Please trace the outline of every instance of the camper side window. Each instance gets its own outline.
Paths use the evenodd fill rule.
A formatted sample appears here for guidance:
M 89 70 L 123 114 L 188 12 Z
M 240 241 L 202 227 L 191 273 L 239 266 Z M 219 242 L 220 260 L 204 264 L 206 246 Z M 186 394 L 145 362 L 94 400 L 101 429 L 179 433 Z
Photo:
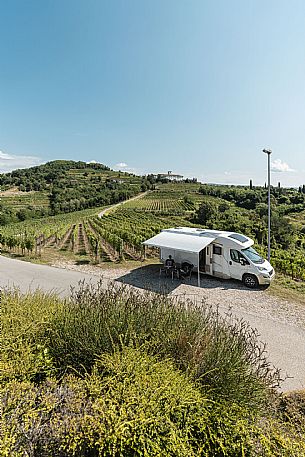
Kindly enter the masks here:
M 249 265 L 249 262 L 245 258 L 239 251 L 232 249 L 231 248 L 230 253 L 231 259 L 235 262 L 241 263 L 241 264 L 245 265 Z
M 219 246 L 213 245 L 213 254 L 222 255 L 222 248 Z
M 231 259 L 235 262 L 241 263 L 240 262 L 240 255 L 239 251 L 232 249 L 231 248 L 230 253 Z

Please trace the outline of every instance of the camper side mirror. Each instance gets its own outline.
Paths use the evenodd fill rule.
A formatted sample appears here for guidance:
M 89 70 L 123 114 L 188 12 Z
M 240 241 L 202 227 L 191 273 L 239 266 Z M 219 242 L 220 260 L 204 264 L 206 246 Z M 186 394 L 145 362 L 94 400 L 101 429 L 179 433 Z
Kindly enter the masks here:
M 240 261 L 241 265 L 245 266 L 246 265 L 250 263 L 245 259 L 244 258 L 240 258 Z

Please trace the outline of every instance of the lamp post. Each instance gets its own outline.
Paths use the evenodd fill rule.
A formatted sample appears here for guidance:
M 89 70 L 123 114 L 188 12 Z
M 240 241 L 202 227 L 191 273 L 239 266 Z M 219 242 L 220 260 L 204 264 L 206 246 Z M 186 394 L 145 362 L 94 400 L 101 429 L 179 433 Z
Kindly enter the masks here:
M 267 154 L 268 156 L 268 262 L 270 262 L 270 243 L 271 225 L 271 213 L 270 194 L 270 158 L 272 151 L 271 149 L 263 149 L 263 152 Z

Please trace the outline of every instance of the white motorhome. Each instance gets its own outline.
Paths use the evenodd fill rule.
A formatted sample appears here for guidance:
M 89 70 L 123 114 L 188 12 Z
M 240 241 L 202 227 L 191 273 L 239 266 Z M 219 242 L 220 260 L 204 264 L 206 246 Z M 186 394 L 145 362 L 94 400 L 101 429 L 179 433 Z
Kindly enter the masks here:
M 156 247 L 160 249 L 160 258 L 163 262 L 171 255 L 176 264 L 189 264 L 193 266 L 193 271 L 197 271 L 198 277 L 198 284 L 200 284 L 200 273 L 226 279 L 232 278 L 240 280 L 248 287 L 254 288 L 260 285 L 269 285 L 274 278 L 275 274 L 274 270 L 268 261 L 262 258 L 253 248 L 254 241 L 245 235 L 233 232 L 186 227 L 178 227 L 163 230 L 158 234 L 152 238 L 147 240 L 143 243 L 145 246 Z

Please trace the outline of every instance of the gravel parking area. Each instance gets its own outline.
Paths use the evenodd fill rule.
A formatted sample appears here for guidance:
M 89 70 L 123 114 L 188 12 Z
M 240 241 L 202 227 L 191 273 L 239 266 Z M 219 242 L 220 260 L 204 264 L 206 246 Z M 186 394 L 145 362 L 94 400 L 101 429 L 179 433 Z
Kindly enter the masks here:
M 255 290 L 246 288 L 240 281 L 219 279 L 206 276 L 201 276 L 201 287 L 199 288 L 197 284 L 197 275 L 193 275 L 191 280 L 182 281 L 168 277 L 160 276 L 158 265 L 147 265 L 131 270 L 123 268 L 110 268 L 104 269 L 98 266 L 86 265 L 76 265 L 72 263 L 64 262 L 56 262 L 54 266 L 97 276 L 102 277 L 106 280 L 116 281 L 128 284 L 140 289 L 166 293 L 172 296 L 179 296 L 191 299 L 197 301 L 203 301 L 208 304 L 214 306 L 220 306 L 227 309 L 234 308 L 252 315 L 256 315 L 284 323 L 288 323 L 296 326 L 305 329 L 305 307 L 298 303 L 291 302 L 269 295 L 266 289 L 262 288 Z

